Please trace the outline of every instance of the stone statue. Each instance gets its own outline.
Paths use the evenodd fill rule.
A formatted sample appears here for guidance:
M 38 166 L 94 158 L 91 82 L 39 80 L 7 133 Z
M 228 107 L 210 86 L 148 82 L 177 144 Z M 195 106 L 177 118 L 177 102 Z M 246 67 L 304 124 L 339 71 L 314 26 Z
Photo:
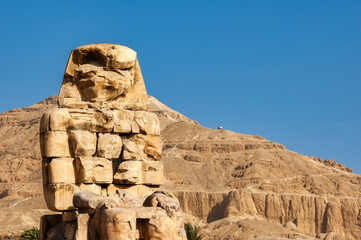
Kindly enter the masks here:
M 59 107 L 43 115 L 40 126 L 41 149 L 43 158 L 43 186 L 46 203 L 50 210 L 61 212 L 63 214 L 45 215 L 41 218 L 40 239 L 66 239 L 71 240 L 100 239 L 114 240 L 127 239 L 186 239 L 183 222 L 178 200 L 171 194 L 160 190 L 163 180 L 163 165 L 161 159 L 161 148 L 159 119 L 155 114 L 148 111 L 149 103 L 136 52 L 127 47 L 113 44 L 90 44 L 72 50 L 65 72 L 59 96 Z

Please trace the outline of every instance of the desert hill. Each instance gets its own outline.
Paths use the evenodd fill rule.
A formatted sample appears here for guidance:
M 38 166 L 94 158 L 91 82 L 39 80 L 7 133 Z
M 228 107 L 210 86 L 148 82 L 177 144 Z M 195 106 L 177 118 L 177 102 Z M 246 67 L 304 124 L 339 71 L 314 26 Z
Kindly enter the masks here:
M 159 116 L 162 130 L 161 135 L 163 142 L 163 157 L 165 168 L 165 189 L 173 192 L 179 199 L 184 210 L 187 214 L 187 220 L 200 225 L 205 235 L 210 239 L 337 239 L 361 239 L 361 175 L 353 174 L 352 170 L 334 161 L 305 156 L 288 150 L 284 145 L 266 140 L 262 137 L 236 133 L 228 130 L 207 128 L 171 109 L 150 96 L 151 110 Z M 40 117 L 47 110 L 56 107 L 57 95 L 26 108 L 16 109 L 0 114 L 0 234 L 15 234 L 30 227 L 38 225 L 40 216 L 48 211 L 42 196 L 40 148 L 38 138 Z

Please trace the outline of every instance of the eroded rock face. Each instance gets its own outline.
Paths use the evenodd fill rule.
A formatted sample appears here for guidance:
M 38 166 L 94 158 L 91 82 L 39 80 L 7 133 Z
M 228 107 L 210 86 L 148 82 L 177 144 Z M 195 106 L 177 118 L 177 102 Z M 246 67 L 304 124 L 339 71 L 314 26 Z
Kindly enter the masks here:
M 185 239 L 183 220 L 178 201 L 174 196 L 163 192 L 158 192 L 153 197 L 152 193 L 163 184 L 163 164 L 161 160 L 161 146 L 159 120 L 156 114 L 148 112 L 149 104 L 136 53 L 127 47 L 113 44 L 94 44 L 80 47 L 72 51 L 65 73 L 59 97 L 59 108 L 51 110 L 43 115 L 40 126 L 40 138 L 43 160 L 43 179 L 45 200 L 49 209 L 62 212 L 62 218 L 48 228 L 47 218 L 43 217 L 42 239 L 71 239 L 75 240 L 92 239 L 106 239 L 110 240 L 131 239 Z M 157 199 L 157 205 L 147 205 L 149 197 Z

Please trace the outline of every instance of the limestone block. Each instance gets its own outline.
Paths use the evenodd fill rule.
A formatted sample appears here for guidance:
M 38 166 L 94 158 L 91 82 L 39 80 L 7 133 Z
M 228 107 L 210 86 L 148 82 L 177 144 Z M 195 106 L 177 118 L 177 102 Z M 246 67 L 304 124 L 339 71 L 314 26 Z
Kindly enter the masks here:
M 144 153 L 148 155 L 147 156 L 154 159 L 155 160 L 160 160 L 161 158 L 161 152 L 155 148 L 148 146 L 147 145 L 144 149 Z
M 54 131 L 66 131 L 68 127 L 68 122 L 70 118 L 69 112 L 68 109 L 64 108 L 58 108 L 51 111 L 50 116 L 50 129 Z
M 140 161 L 123 161 L 119 166 L 115 175 L 114 176 L 114 183 L 121 184 L 141 184 L 142 180 L 142 162 Z
M 100 185 L 94 184 L 87 184 L 81 183 L 79 186 L 79 190 L 82 191 L 87 191 L 97 195 L 101 195 L 102 192 L 101 187 Z
M 48 183 L 76 183 L 75 171 L 74 160 L 73 158 L 55 158 L 50 161 L 50 162 L 48 166 Z
M 88 191 L 79 191 L 74 195 L 73 202 L 74 206 L 81 212 L 83 213 L 86 212 L 92 214 L 94 214 L 95 211 L 98 206 L 99 205 L 103 202 L 104 198 L 102 196 L 92 193 Z
M 74 156 L 76 157 L 91 156 L 95 154 L 96 150 L 96 145 L 97 141 L 96 134 L 88 131 L 71 131 L 69 135 L 71 145 L 71 149 Z
M 74 221 L 76 220 L 78 216 L 78 212 L 76 211 L 65 211 L 63 212 L 62 213 L 62 222 L 67 222 Z
M 118 159 L 120 156 L 122 149 L 122 140 L 120 136 L 119 135 L 111 134 L 99 134 L 97 147 L 97 151 L 96 155 L 99 157 L 102 157 L 110 159 Z
M 136 58 L 137 53 L 133 50 L 124 46 L 121 46 L 117 45 L 117 46 L 110 48 L 107 52 L 107 56 L 109 59 L 109 66 L 114 69 L 125 69 L 130 68 L 135 65 L 137 57 Z
M 159 161 L 123 161 L 119 166 L 114 176 L 114 183 L 119 184 L 138 184 L 155 185 L 159 185 L 163 184 L 163 163 Z
M 101 186 L 94 184 L 82 184 L 78 185 L 72 184 L 58 184 L 50 185 L 43 185 L 44 191 L 44 195 L 47 205 L 50 210 L 57 211 L 64 211 L 75 210 L 75 207 L 73 205 L 73 197 L 76 192 L 83 191 L 87 191 L 100 196 L 101 192 Z
M 95 111 L 94 115 L 95 121 L 96 119 L 96 124 L 95 128 L 96 132 L 111 132 L 113 128 L 114 124 L 114 118 L 113 113 L 111 110 L 103 109 L 101 110 Z
M 145 142 L 140 141 L 136 141 L 134 137 L 133 137 L 129 139 L 123 139 L 123 146 L 122 159 L 125 160 L 141 160 L 145 158 L 144 150 L 145 144 Z
M 168 192 L 164 191 L 156 191 L 150 195 L 144 202 L 143 206 L 155 207 L 159 207 L 165 210 L 169 211 L 171 210 L 175 212 L 179 212 L 180 208 L 180 204 L 178 199 L 172 194 Z
M 60 99 L 59 98 L 60 106 L 69 108 L 70 109 L 88 109 L 88 104 L 85 102 L 81 101 L 81 99 L 73 98 L 64 98 L 60 103 Z M 63 82 L 62 88 L 70 94 L 78 95 L 78 96 L 75 97 L 79 97 L 79 92 L 76 88 L 74 88 L 73 84 L 70 82 L 65 83 Z
M 65 184 L 61 183 L 59 184 L 49 185 L 44 185 L 44 196 L 47 206 L 50 210 L 56 211 L 60 211 L 73 210 L 75 209 L 73 205 L 73 195 L 80 189 L 74 184 Z
M 49 131 L 44 134 L 43 147 L 43 157 L 70 157 L 69 144 L 68 139 L 68 135 L 66 132 L 60 131 Z
M 156 207 L 146 207 L 140 206 L 142 207 L 136 207 L 130 208 L 135 211 L 137 220 L 138 219 L 149 219 L 153 217 L 156 211 Z
M 162 185 L 163 183 L 163 162 L 159 161 L 142 161 L 142 184 L 151 185 Z
M 115 110 L 113 111 L 114 115 L 114 127 L 113 131 L 116 133 L 131 133 L 137 130 L 138 130 L 139 133 L 139 128 L 137 129 L 138 126 L 137 125 L 134 121 L 134 113 L 133 111 L 123 110 Z
M 88 240 L 88 226 L 90 222 L 90 217 L 88 213 L 80 213 L 77 218 L 76 230 L 75 233 L 74 240 Z
M 94 132 L 95 130 L 96 123 L 94 117 L 94 110 L 74 109 L 69 109 L 69 113 L 71 117 L 69 120 L 69 128 L 73 130 L 79 130 L 90 131 Z
M 124 239 L 131 240 L 136 240 L 136 215 L 135 211 L 131 209 L 121 208 L 111 208 L 109 209 L 104 209 L 101 214 L 100 228 L 101 232 L 101 240 L 120 240 Z
M 134 120 L 137 124 L 139 126 L 140 132 L 141 133 L 151 135 L 155 135 L 159 136 L 160 134 L 160 125 L 159 120 L 156 114 L 151 112 L 139 111 L 135 111 L 134 114 Z
M 50 115 L 50 111 L 46 112 L 42 115 L 42 116 L 40 120 L 40 133 L 44 133 L 48 131 L 49 131 L 49 123 Z
M 162 145 L 161 141 L 160 136 L 148 135 L 147 138 L 146 144 L 144 150 L 145 154 L 147 154 L 147 155 L 155 160 L 160 160 L 161 158 Z
M 180 222 L 175 219 L 171 218 L 168 216 L 166 211 L 162 209 L 158 209 L 151 219 L 150 220 L 147 228 L 146 239 L 165 239 L 182 240 L 186 240 L 187 238 L 184 230 L 184 226 L 179 223 Z
M 113 179 L 113 177 L 112 162 L 105 158 L 93 157 L 78 157 L 80 158 L 76 158 L 76 167 L 78 174 L 78 182 L 81 183 L 100 183 L 98 184 L 112 183 Z
M 141 199 L 140 203 L 142 204 L 146 197 L 150 196 L 153 192 L 159 190 L 159 187 L 140 185 L 124 185 L 110 184 L 107 188 L 107 194 L 108 196 L 112 196 L 116 195 L 118 191 L 124 191 L 128 192 L 133 199 Z
M 85 110 L 79 109 L 70 109 L 69 112 L 71 117 L 69 120 L 69 128 L 73 130 L 84 130 L 94 132 L 111 132 L 113 128 L 114 123 L 114 119 L 113 112 L 110 110 L 103 109 L 99 110 L 89 109 Z
M 161 152 L 162 146 L 160 136 L 150 135 L 139 134 L 135 134 L 127 138 L 123 138 L 123 146 L 122 159 L 125 160 L 160 160 L 161 156 Z

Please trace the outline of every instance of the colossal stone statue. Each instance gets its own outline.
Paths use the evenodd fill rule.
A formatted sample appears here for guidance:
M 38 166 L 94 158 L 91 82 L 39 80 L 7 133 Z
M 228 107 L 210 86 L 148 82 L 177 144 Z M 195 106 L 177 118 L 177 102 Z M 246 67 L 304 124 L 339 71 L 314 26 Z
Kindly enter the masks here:
M 40 239 L 66 239 L 70 240 L 101 239 L 113 240 L 128 239 L 186 239 L 183 227 L 183 220 L 178 201 L 173 195 L 160 190 L 163 180 L 163 165 L 161 159 L 161 148 L 159 120 L 155 114 L 148 111 L 149 103 L 136 52 L 127 47 L 113 44 L 90 44 L 72 50 L 65 72 L 59 98 L 59 107 L 43 115 L 40 126 L 41 149 L 43 158 L 43 186 L 45 199 L 49 209 L 63 213 L 52 215 L 45 215 L 41 218 Z

